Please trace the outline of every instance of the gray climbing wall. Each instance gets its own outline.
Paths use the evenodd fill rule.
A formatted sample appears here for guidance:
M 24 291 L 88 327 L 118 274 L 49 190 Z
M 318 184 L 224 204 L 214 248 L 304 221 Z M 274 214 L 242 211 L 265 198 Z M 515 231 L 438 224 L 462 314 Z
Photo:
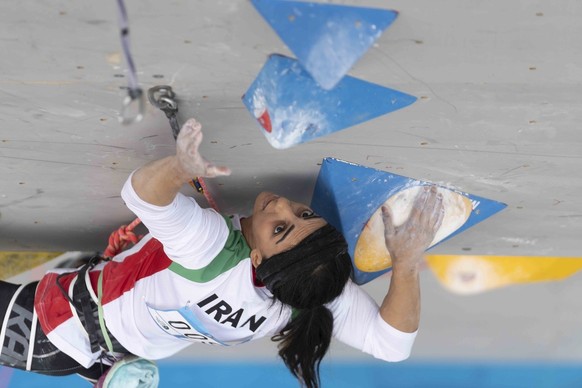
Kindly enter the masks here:
M 412 1 L 350 0 L 331 3 L 397 9 L 401 14 L 349 73 L 353 76 L 416 96 L 419 100 L 407 108 L 285 151 L 272 148 L 240 100 L 271 52 L 293 55 L 246 0 L 178 0 L 169 2 L 128 0 L 133 52 L 142 88 L 170 83 L 179 98 L 181 120 L 194 115 L 204 124 L 203 150 L 209 159 L 233 167 L 233 176 L 207 182 L 222 211 L 247 213 L 256 193 L 269 189 L 309 203 L 322 156 L 331 156 L 383 170 L 449 185 L 509 204 L 505 211 L 437 248 L 437 253 L 462 254 L 580 256 L 582 136 L 580 129 L 582 82 L 582 3 L 576 0 Z M 172 152 L 174 142 L 165 115 L 148 105 L 143 123 L 124 127 L 117 120 L 127 81 L 118 35 L 115 2 L 98 1 L 24 1 L 0 3 L 0 250 L 103 250 L 109 232 L 132 219 L 118 195 L 127 174 L 144 163 Z M 566 281 L 508 288 L 473 297 L 460 297 L 444 291 L 429 272 L 423 273 L 423 324 L 412 359 L 582 360 L 579 275 Z M 227 358 L 272 357 L 271 344 L 265 343 L 219 353 L 194 348 L 183 357 Z M 338 357 L 369 359 L 338 344 L 333 351 Z M 379 300 L 388 284 L 382 277 L 368 287 Z

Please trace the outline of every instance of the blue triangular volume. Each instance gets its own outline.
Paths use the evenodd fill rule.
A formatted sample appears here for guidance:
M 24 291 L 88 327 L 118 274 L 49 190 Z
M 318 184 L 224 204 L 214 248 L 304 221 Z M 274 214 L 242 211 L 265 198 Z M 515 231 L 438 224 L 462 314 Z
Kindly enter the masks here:
M 323 90 L 295 59 L 276 54 L 271 55 L 253 83 L 242 98 L 247 108 L 263 127 L 263 132 L 272 146 L 279 149 L 287 148 L 346 128 L 407 106 L 416 101 L 416 97 L 372 83 L 348 76 L 344 77 L 333 90 Z
M 342 232 L 348 243 L 349 253 L 353 260 L 356 244 L 364 226 L 376 210 L 380 206 L 390 197 L 402 189 L 429 183 L 332 158 L 324 158 L 316 184 L 311 205 L 313 210 Z M 473 211 L 464 225 L 446 239 L 458 234 L 493 215 L 507 206 L 503 203 L 465 193 L 461 193 L 473 202 Z M 354 264 L 354 281 L 358 284 L 364 284 L 390 270 L 390 268 L 376 272 L 361 272 Z
M 371 47 L 374 42 L 396 18 L 398 14 L 396 11 L 380 9 L 294 1 L 270 0 L 251 0 L 255 7 L 299 60 L 303 66 L 324 89 L 331 89 L 343 78 L 358 59 Z

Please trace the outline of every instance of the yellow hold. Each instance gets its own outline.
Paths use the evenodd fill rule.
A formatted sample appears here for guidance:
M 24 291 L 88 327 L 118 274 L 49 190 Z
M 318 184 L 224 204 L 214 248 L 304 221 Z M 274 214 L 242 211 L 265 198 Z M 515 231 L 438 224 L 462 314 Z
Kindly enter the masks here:
M 18 251 L 5 251 L 0 253 L 0 280 L 5 280 L 19 274 L 45 263 L 53 259 L 62 254 L 62 252 L 40 252 Z
M 519 256 L 484 256 L 462 255 L 427 255 L 426 260 L 430 268 L 444 287 L 455 293 L 462 294 L 473 294 L 482 292 L 492 289 L 510 285 L 547 281 L 561 280 L 574 274 L 582 269 L 582 258 L 572 257 Z

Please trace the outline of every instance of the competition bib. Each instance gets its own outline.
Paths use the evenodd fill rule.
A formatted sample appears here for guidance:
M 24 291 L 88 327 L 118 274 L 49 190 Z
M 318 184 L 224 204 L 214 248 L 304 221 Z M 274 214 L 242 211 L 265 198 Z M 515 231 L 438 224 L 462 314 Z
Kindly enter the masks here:
M 252 336 L 241 340 L 229 341 L 221 341 L 215 338 L 198 318 L 190 308 L 186 306 L 176 310 L 165 310 L 157 309 L 146 303 L 146 305 L 151 316 L 160 328 L 166 333 L 174 337 L 188 341 L 216 345 L 229 346 L 243 343 L 249 341 Z

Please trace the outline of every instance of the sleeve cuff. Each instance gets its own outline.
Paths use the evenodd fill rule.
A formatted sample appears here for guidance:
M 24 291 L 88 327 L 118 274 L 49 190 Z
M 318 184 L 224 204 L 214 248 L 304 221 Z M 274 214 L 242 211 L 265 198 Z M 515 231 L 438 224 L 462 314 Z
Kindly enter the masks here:
M 395 328 L 383 320 L 379 312 L 374 323 L 375 329 L 375 335 L 369 339 L 371 343 L 371 354 L 375 357 L 388 361 L 394 362 L 406 360 L 410 355 L 418 330 L 412 333 L 406 333 Z

